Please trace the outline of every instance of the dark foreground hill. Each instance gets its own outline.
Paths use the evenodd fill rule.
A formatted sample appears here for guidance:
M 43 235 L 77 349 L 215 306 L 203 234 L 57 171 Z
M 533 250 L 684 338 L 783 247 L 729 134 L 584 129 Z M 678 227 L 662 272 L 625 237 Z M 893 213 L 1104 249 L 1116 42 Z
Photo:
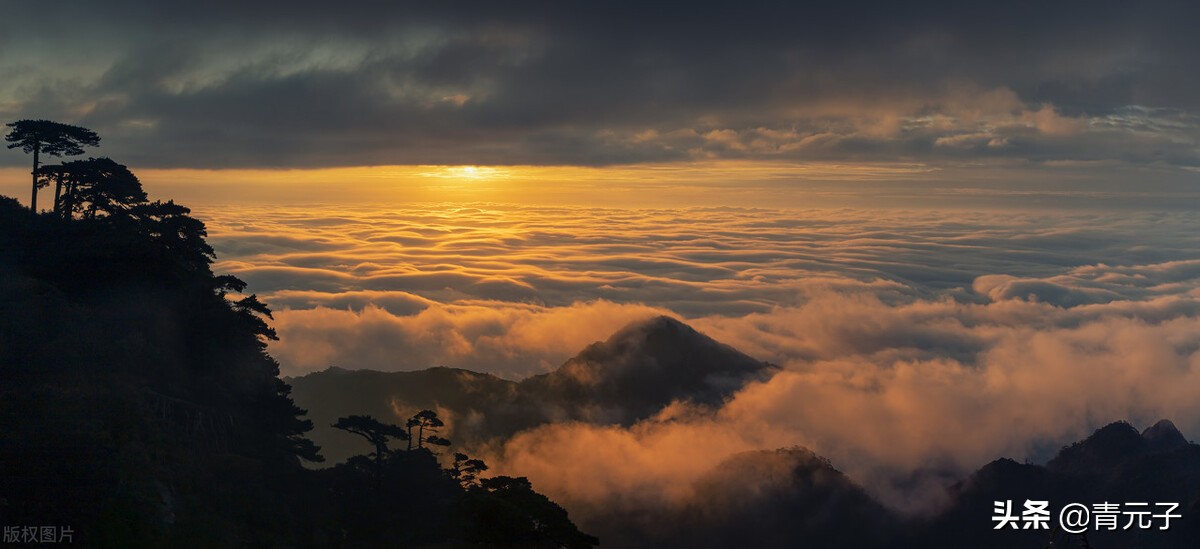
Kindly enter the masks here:
M 439 546 L 591 547 L 596 540 L 578 531 L 561 508 L 534 491 L 526 479 L 465 477 L 428 449 L 383 448 L 374 461 L 362 455 L 322 471 L 305 469 L 301 461 L 320 461 L 319 449 L 303 435 L 312 427 L 290 398 L 290 387 L 278 378 L 278 365 L 266 352 L 271 312 L 234 277 L 213 275 L 204 225 L 178 204 L 145 202 L 139 187 L 130 200 L 115 205 L 96 200 L 67 214 L 34 214 L 10 198 L 0 197 L 0 523 L 5 529 L 5 544 L 43 541 L 43 526 L 79 545 L 93 547 L 348 547 Z M 355 453 L 365 454 L 374 448 L 360 442 Z

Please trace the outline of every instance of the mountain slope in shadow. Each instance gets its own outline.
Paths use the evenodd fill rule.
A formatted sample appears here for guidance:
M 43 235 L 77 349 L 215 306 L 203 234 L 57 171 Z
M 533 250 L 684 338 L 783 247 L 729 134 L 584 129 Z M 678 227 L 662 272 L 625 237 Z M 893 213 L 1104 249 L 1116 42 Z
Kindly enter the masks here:
M 677 320 L 663 316 L 629 324 L 604 341 L 593 343 L 553 372 L 515 382 L 468 370 L 439 367 L 407 372 L 384 372 L 335 368 L 287 380 L 293 387 L 293 399 L 307 410 L 316 427 L 310 436 L 335 463 L 358 445 L 353 437 L 328 427 L 337 417 L 353 414 L 368 414 L 398 424 L 420 409 L 436 409 L 449 425 L 448 434 L 459 444 L 469 445 L 509 436 L 521 430 L 550 422 L 571 420 L 602 424 L 628 424 L 650 417 L 675 400 L 717 405 L 749 381 L 769 376 L 776 367 L 754 359 L 725 344 L 719 343 Z
M 685 400 L 700 404 L 717 405 L 747 382 L 770 373 L 774 368 L 702 334 L 682 322 L 666 316 L 660 316 L 625 326 L 604 342 L 593 343 L 553 372 L 531 377 L 521 382 L 520 387 L 525 394 L 545 398 L 559 408 L 553 412 L 556 419 L 572 419 L 604 424 L 629 424 L 651 416 L 673 401 Z
M 1161 520 L 1151 529 L 1122 529 L 1128 517 L 1122 515 L 1117 530 L 1090 531 L 1087 535 L 1092 547 L 1200 547 L 1200 445 L 1188 442 L 1170 420 L 1162 420 L 1140 433 L 1128 422 L 1114 422 L 1100 429 L 1084 440 L 1065 447 L 1044 466 L 1018 463 L 1010 459 L 999 459 L 988 464 L 951 489 L 953 505 L 948 510 L 920 529 L 913 546 L 948 547 L 957 540 L 969 540 L 973 547 L 1041 547 L 1050 537 L 1046 530 L 1012 530 L 992 531 L 995 502 L 1011 500 L 1015 513 L 1019 515 L 1026 499 L 1049 501 L 1054 526 L 1059 508 L 1070 503 L 1080 503 L 1092 508 L 1093 504 L 1139 502 L 1148 503 L 1152 513 L 1161 514 L 1166 510 L 1154 503 L 1179 503 L 1179 508 L 1172 512 L 1183 516 L 1171 521 L 1169 530 L 1160 530 Z
M 1169 530 L 1159 530 L 1160 519 L 1152 529 L 1088 532 L 1091 547 L 1195 548 L 1200 542 L 1200 446 L 1187 442 L 1169 421 L 1164 420 L 1140 434 L 1126 422 L 1111 423 L 1084 440 L 1063 448 L 1045 467 L 1001 458 L 988 464 L 948 490 L 949 505 L 933 518 L 910 517 L 881 505 L 829 461 L 804 448 L 744 452 L 731 456 L 690 485 L 687 498 L 674 503 L 628 501 L 598 502 L 579 513 L 581 526 L 603 538 L 605 547 L 628 548 L 646 547 L 679 548 L 752 546 L 766 548 L 998 548 L 1083 547 L 1079 538 L 1068 539 L 1058 534 L 1054 545 L 1048 545 L 1052 530 L 994 529 L 995 501 L 1011 500 L 1018 517 L 1026 499 L 1050 501 L 1052 528 L 1063 505 L 1077 501 L 1090 507 L 1098 503 L 1149 502 L 1154 513 L 1164 512 L 1154 502 L 1180 503 Z
M 983 548 L 1046 547 L 1051 530 L 993 530 L 994 501 L 1012 500 L 1018 515 L 1026 499 L 1048 501 L 1054 514 L 1066 503 L 1169 502 L 1181 504 L 1170 529 L 1090 532 L 1092 547 L 1200 547 L 1200 446 L 1189 442 L 1170 421 L 1163 420 L 1140 432 L 1124 421 L 1106 425 L 1084 440 L 1063 448 L 1045 465 L 1021 464 L 1005 457 L 989 463 L 949 489 L 944 510 L 932 517 L 910 517 L 882 505 L 823 458 L 802 448 L 735 454 L 692 484 L 690 498 L 672 505 L 632 505 L 626 500 L 571 510 L 583 529 L 598 535 L 607 547 L 721 547 L 748 543 L 758 547 L 978 547 Z M 591 345 L 553 372 L 516 382 L 465 370 L 436 368 L 415 372 L 384 373 L 331 369 L 292 380 L 297 402 L 329 417 L 360 411 L 398 419 L 418 408 L 436 408 L 452 421 L 456 444 L 504 438 L 520 430 L 550 422 L 569 421 L 627 425 L 653 415 L 675 399 L 717 405 L 749 381 L 773 374 L 774 368 L 716 342 L 675 320 L 659 317 L 627 326 L 606 340 Z M 313 437 L 333 456 L 338 445 L 315 430 Z M 1054 547 L 1079 547 L 1079 540 L 1059 536 Z
M 592 510 L 590 521 L 592 529 L 606 532 L 605 547 L 717 548 L 747 546 L 762 547 L 883 547 L 896 532 L 897 518 L 827 460 L 805 448 L 793 447 L 774 450 L 752 451 L 734 454 L 692 483 L 689 497 L 684 503 L 675 505 L 611 505 Z

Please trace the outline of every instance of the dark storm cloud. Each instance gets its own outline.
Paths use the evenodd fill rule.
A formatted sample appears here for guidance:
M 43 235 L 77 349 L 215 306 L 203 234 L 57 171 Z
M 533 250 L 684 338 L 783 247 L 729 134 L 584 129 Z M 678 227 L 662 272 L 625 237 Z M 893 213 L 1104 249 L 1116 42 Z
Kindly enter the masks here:
M 1197 20 L 1198 7 L 1182 3 L 1077 2 L 970 5 L 958 3 L 792 3 L 684 4 L 521 2 L 357 2 L 349 6 L 315 2 L 216 2 L 182 5 L 128 1 L 5 5 L 0 116 L 61 118 L 93 127 L 107 137 L 104 153 L 144 167 L 311 166 L 412 163 L 435 164 L 600 164 L 704 158 L 971 160 L 982 156 L 1036 160 L 1099 160 L 1195 166 L 1200 82 L 1193 54 L 1200 44 L 1186 22 Z M 48 22 L 69 26 L 71 33 L 41 33 Z M 2 162 L 21 163 L 14 153 Z

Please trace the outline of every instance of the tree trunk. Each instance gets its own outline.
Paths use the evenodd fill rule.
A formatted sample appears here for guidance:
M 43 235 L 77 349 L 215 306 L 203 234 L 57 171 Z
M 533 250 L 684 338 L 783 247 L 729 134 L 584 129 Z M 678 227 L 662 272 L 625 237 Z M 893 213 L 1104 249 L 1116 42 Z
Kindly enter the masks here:
M 53 211 L 56 216 L 61 216 L 61 209 L 60 205 L 62 186 L 62 177 L 60 175 L 55 178 L 56 185 L 55 186 L 55 191 L 53 207 Z
M 70 219 L 73 208 L 72 200 L 74 191 L 74 183 L 70 180 L 68 180 L 65 187 L 65 192 L 62 198 L 62 205 L 60 215 L 64 218 Z
M 375 481 L 377 490 L 381 487 L 382 481 L 382 473 L 383 455 L 386 450 L 385 444 L 377 443 L 376 446 Z
M 36 143 L 33 153 L 32 187 L 31 206 L 31 211 L 37 214 L 37 198 L 38 194 L 37 177 L 37 173 L 39 165 L 40 143 Z

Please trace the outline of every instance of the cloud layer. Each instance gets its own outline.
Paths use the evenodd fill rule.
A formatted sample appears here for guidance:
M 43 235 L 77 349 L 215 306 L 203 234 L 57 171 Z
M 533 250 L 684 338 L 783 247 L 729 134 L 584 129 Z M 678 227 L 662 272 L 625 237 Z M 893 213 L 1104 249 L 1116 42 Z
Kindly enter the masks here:
M 929 509 L 947 483 L 999 456 L 1044 460 L 1062 443 L 1081 438 L 1100 425 L 1123 418 L 1144 426 L 1166 416 L 1192 437 L 1200 428 L 1200 245 L 1195 212 L 1025 212 L 861 210 L 785 210 L 726 208 L 628 209 L 430 204 L 389 207 L 255 210 L 230 207 L 204 212 L 222 260 L 216 268 L 242 277 L 274 307 L 281 340 L 270 349 L 290 375 L 335 365 L 400 371 L 440 364 L 477 369 L 514 379 L 548 370 L 629 321 L 660 313 L 678 316 L 710 336 L 784 368 L 771 379 L 750 384 L 716 409 L 676 405 L 631 428 L 561 423 L 522 433 L 504 445 L 476 449 L 499 473 L 522 474 L 581 517 L 601 520 L 606 511 L 694 505 L 695 483 L 731 454 L 801 444 L 824 456 L 887 503 L 901 509 Z
M 1200 432 L 1200 247 L 1195 212 L 802 210 L 724 208 L 626 209 L 513 206 L 478 203 L 256 210 L 231 206 L 203 212 L 222 260 L 216 267 L 242 277 L 274 307 L 281 340 L 270 349 L 291 375 L 335 364 L 348 368 L 413 369 L 440 364 L 478 369 L 514 379 L 547 370 L 627 322 L 655 314 L 676 315 L 717 340 L 783 367 L 772 378 L 748 385 L 723 404 L 709 408 L 676 404 L 631 427 L 559 423 L 527 431 L 504 443 L 468 451 L 485 457 L 497 473 L 529 476 L 540 490 L 566 505 L 583 525 L 606 523 L 615 508 L 625 513 L 694 508 L 705 477 L 736 452 L 803 445 L 821 454 L 891 507 L 911 511 L 935 509 L 947 483 L 999 456 L 1044 460 L 1063 444 L 1113 420 L 1128 419 L 1140 426 L 1171 417 L 1189 437 Z
M 632 427 L 556 424 L 521 433 L 503 445 L 482 451 L 499 474 L 527 474 L 541 490 L 564 503 L 585 524 L 613 526 L 614 516 L 647 516 L 707 505 L 699 489 L 702 478 L 737 452 L 802 445 L 825 457 L 887 505 L 906 513 L 934 512 L 945 499 L 945 487 L 998 456 L 1044 461 L 1062 444 L 1082 438 L 1101 425 L 1124 418 L 1143 428 L 1162 418 L 1173 418 L 1187 436 L 1200 432 L 1200 285 L 1195 273 L 1198 261 L 1129 268 L 1089 267 L 1071 271 L 1075 277 L 1112 280 L 1107 290 L 1126 294 L 1102 302 L 1074 305 L 1040 300 L 1037 294 L 1003 297 L 982 304 L 923 298 L 896 306 L 868 293 L 820 292 L 805 304 L 739 318 L 704 318 L 693 322 L 708 334 L 746 349 L 788 358 L 783 371 L 768 380 L 751 384 L 716 409 L 676 405 Z
M 949 300 L 966 305 L 1026 300 L 1049 306 L 1072 306 L 1170 297 L 1189 290 L 1198 248 L 1195 213 L 1015 213 L 705 208 L 671 209 L 614 209 L 431 204 L 373 208 L 330 207 L 258 209 L 233 206 L 201 210 L 221 259 L 216 269 L 240 276 L 276 310 L 281 341 L 271 348 L 289 375 L 336 364 L 347 368 L 416 369 L 438 364 L 478 369 L 514 379 L 547 370 L 631 320 L 655 314 L 670 313 L 717 330 L 712 334 L 759 358 L 778 362 L 829 355 L 823 348 L 842 342 L 835 321 L 810 328 L 822 337 L 803 337 L 793 329 L 772 346 L 747 335 L 762 330 L 754 319 L 820 303 L 817 296 L 842 295 L 850 299 L 873 299 L 890 306 Z M 922 348 L 941 343 L 930 335 L 912 345 Z M 850 347 L 876 345 L 868 338 Z M 976 348 L 955 349 L 956 358 Z M 825 305 L 839 313 L 838 301 Z

